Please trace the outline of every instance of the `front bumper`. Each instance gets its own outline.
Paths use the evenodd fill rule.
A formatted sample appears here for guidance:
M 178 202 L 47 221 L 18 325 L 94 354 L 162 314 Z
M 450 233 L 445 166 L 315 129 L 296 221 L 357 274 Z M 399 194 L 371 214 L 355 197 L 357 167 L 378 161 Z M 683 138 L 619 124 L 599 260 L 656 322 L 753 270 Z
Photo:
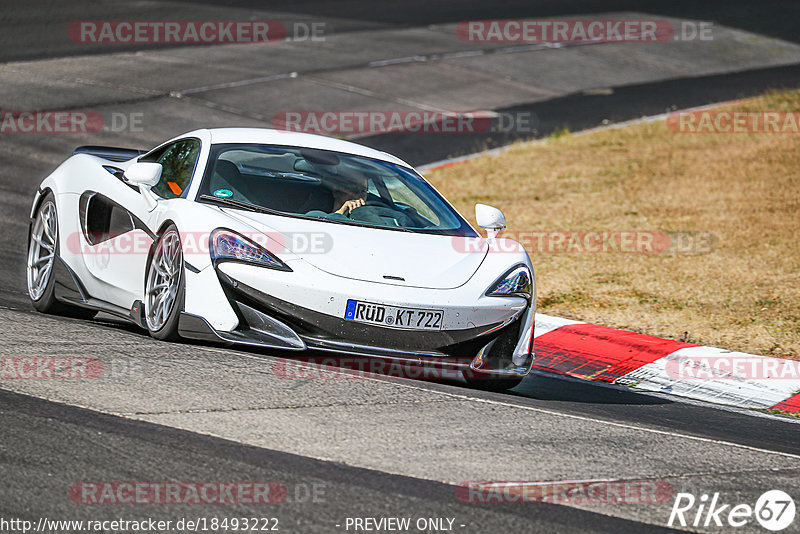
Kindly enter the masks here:
M 502 307 L 491 301 L 486 314 L 480 306 L 458 306 L 452 301 L 446 303 L 451 319 L 441 331 L 421 331 L 387 328 L 356 322 L 308 308 L 264 292 L 242 281 L 246 276 L 232 277 L 233 272 L 241 273 L 254 267 L 228 264 L 230 275 L 218 267 L 216 273 L 225 297 L 238 318 L 238 326 L 232 330 L 224 331 L 213 328 L 210 323 L 198 315 L 183 313 L 178 327 L 183 337 L 295 351 L 307 350 L 401 361 L 428 367 L 470 370 L 474 373 L 504 376 L 525 376 L 530 372 L 533 358 L 531 343 L 534 311 L 530 303 L 518 298 L 513 299 L 514 305 Z M 452 328 L 455 317 L 464 328 Z

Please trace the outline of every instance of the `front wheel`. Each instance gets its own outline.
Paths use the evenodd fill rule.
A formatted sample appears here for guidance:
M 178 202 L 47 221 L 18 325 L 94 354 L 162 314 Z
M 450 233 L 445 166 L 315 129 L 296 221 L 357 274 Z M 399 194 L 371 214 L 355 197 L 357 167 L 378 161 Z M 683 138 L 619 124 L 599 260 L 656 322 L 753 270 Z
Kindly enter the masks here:
M 508 390 L 517 386 L 523 381 L 524 377 L 503 375 L 483 374 L 472 372 L 464 372 L 463 376 L 469 387 L 480 390 L 500 392 Z
M 162 340 L 179 340 L 178 327 L 179 316 L 183 307 L 184 285 L 184 265 L 180 237 L 176 226 L 171 223 L 161 234 L 155 245 L 145 278 L 144 312 L 146 325 L 152 337 Z

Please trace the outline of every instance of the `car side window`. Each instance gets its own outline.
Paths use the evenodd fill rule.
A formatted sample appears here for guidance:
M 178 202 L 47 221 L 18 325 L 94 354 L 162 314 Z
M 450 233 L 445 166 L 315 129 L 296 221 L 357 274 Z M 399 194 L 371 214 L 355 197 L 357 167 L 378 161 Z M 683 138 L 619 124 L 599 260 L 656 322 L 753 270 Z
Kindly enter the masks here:
M 152 188 L 153 192 L 162 197 L 167 199 L 180 197 L 189 186 L 199 154 L 201 145 L 197 139 L 187 139 L 179 141 L 161 149 L 157 152 L 144 157 L 139 161 L 152 161 L 162 164 L 162 172 L 160 181 Z

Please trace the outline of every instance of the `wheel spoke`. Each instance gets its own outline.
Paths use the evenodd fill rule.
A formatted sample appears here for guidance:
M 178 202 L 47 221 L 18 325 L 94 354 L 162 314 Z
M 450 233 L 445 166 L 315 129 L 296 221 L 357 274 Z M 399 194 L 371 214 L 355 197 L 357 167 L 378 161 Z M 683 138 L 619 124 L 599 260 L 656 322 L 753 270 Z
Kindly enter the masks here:
M 53 251 L 53 247 L 51 243 L 47 243 L 42 240 L 40 236 L 32 235 L 32 240 L 36 243 L 41 247 L 51 252 Z
M 157 263 L 159 262 L 153 262 L 152 266 L 153 268 L 159 276 L 163 277 L 167 277 L 168 276 L 168 272 L 164 270 L 164 268 Z
M 170 264 L 175 265 L 179 258 L 180 250 L 180 249 L 177 242 L 173 242 L 170 259 Z
M 158 303 L 153 305 L 153 320 L 158 322 L 155 324 L 160 324 L 160 313 L 161 307 L 163 300 L 159 299 Z
M 166 321 L 170 306 L 171 303 L 165 298 L 162 302 L 161 308 L 160 319 L 162 322 Z
M 45 220 L 43 222 L 43 233 L 51 242 L 55 242 L 55 230 L 52 224 L 52 218 L 49 211 L 47 211 L 45 216 Z
M 38 265 L 42 263 L 50 261 L 54 256 L 53 254 L 48 254 L 50 255 L 43 256 L 32 262 L 32 266 Z
M 165 271 L 168 271 L 169 265 L 166 248 L 162 250 L 160 255 L 158 259 L 160 264 Z
M 161 291 L 154 297 L 153 302 L 153 308 L 157 310 L 158 307 L 163 301 L 165 297 L 167 292 L 165 291 Z
M 159 282 L 159 283 L 153 286 L 150 291 L 153 292 L 160 289 L 169 287 L 169 284 L 166 282 Z
M 35 285 L 38 289 L 42 287 L 43 283 L 46 279 L 46 273 L 49 273 L 50 267 L 50 263 L 44 267 L 39 269 L 36 275 Z

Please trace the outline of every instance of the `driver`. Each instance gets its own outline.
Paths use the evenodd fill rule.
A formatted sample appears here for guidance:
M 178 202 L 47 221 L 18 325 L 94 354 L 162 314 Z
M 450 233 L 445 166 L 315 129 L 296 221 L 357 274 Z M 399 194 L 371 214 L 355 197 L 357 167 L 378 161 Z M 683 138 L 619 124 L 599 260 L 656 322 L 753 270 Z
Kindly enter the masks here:
M 365 205 L 367 197 L 368 186 L 366 177 L 361 176 L 357 177 L 351 177 L 344 181 L 328 185 L 331 194 L 333 198 L 332 206 L 337 209 L 330 214 L 318 209 L 307 212 L 306 215 L 316 217 L 324 217 L 330 219 L 348 219 L 351 212 L 355 209 Z
M 333 207 L 339 206 L 341 207 L 333 212 L 347 217 L 352 210 L 365 205 L 368 188 L 366 179 L 361 177 L 353 180 L 349 183 L 343 184 L 333 190 Z

